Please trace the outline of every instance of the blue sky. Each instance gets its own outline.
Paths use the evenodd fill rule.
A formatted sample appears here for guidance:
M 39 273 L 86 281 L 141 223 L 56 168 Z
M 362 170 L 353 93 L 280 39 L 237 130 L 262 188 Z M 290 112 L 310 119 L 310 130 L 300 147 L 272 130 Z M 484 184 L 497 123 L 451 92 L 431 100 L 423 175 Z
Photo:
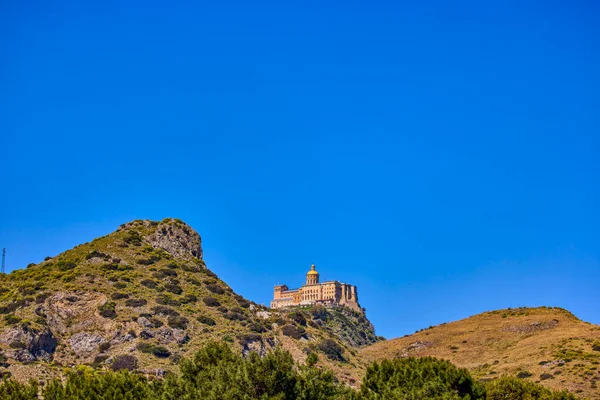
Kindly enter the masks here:
M 585 320 L 600 324 L 600 134 L 600 49 L 599 8 L 592 2 L 415 2 L 198 2 L 194 5 L 147 2 L 9 1 L 0 2 L 0 114 L 1 153 L 0 247 L 7 247 L 7 269 L 18 269 L 110 232 L 129 219 L 179 217 L 202 234 L 207 264 L 238 292 L 256 302 L 269 303 L 273 284 L 299 285 L 312 262 L 323 277 L 358 284 L 360 300 L 378 333 L 389 338 L 491 309 L 538 305 L 563 306 Z

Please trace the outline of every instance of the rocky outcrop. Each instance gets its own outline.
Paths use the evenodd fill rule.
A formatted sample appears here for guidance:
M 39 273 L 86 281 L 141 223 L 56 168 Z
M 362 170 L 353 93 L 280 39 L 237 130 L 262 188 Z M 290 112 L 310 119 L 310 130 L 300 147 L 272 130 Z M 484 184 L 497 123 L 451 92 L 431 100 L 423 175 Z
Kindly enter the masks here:
M 51 361 L 57 345 L 57 340 L 49 329 L 39 331 L 31 329 L 25 325 L 22 325 L 5 329 L 0 336 L 0 342 L 9 346 L 11 350 L 6 352 L 7 356 L 21 362 L 29 362 L 38 360 Z
M 44 304 L 40 306 L 36 309 L 36 314 L 45 318 L 49 329 L 59 335 L 86 330 L 89 330 L 98 320 L 96 314 L 98 306 L 108 301 L 106 295 L 95 292 L 69 293 L 67 292 L 57 292 L 46 300 Z
M 78 356 L 87 357 L 97 351 L 100 345 L 106 342 L 104 338 L 98 334 L 84 332 L 80 332 L 73 335 L 69 338 L 68 342 L 72 351 Z
M 154 247 L 163 249 L 174 257 L 187 259 L 191 258 L 202 259 L 202 254 L 201 239 L 200 235 L 186 224 L 182 222 L 176 222 L 172 223 L 169 219 L 169 223 L 164 221 L 159 224 L 153 234 L 147 237 L 148 242 Z

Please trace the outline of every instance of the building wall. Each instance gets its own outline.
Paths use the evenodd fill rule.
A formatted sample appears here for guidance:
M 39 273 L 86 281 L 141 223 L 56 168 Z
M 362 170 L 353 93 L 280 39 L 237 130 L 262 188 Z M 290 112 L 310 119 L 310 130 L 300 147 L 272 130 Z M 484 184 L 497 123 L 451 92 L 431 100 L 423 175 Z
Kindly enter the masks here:
M 271 308 L 278 308 L 303 305 L 304 304 L 327 303 L 343 305 L 354 309 L 360 311 L 356 286 L 335 281 L 313 284 L 304 284 L 300 289 L 289 290 L 287 286 L 283 285 L 275 286 L 273 300 L 271 303 Z

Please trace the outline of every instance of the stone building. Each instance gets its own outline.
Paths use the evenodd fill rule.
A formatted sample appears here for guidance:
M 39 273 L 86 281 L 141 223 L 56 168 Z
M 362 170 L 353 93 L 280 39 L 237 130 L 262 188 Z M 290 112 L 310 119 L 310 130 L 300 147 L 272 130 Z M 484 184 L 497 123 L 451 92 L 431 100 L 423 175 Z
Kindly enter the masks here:
M 277 308 L 308 305 L 321 304 L 327 306 L 346 306 L 355 310 L 362 311 L 358 301 L 357 287 L 356 286 L 336 281 L 319 282 L 319 274 L 315 269 L 314 263 L 306 275 L 306 283 L 297 289 L 290 289 L 285 285 L 276 285 L 274 288 L 274 295 L 271 304 L 271 308 Z

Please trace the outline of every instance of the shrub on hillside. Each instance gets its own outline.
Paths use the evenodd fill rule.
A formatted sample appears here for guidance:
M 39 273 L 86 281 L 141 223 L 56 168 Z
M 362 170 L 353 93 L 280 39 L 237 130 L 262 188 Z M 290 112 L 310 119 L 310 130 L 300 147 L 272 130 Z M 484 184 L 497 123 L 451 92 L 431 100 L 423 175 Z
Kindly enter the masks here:
M 344 361 L 343 353 L 344 349 L 335 341 L 331 339 L 324 339 L 318 344 L 318 349 L 322 351 L 329 359 L 337 361 Z
M 160 260 L 160 257 L 159 257 L 155 255 L 151 255 L 149 258 L 143 259 L 138 259 L 136 262 L 141 265 L 151 265 L 155 263 Z
M 170 283 L 165 283 L 167 284 L 164 284 L 165 289 L 170 292 L 176 294 L 181 294 L 183 291 L 183 289 L 178 285 Z
M 228 312 L 224 314 L 223 313 L 223 317 L 229 320 L 236 321 L 243 321 L 247 318 L 242 314 L 234 312 Z
M 521 379 L 524 379 L 532 376 L 533 374 L 531 372 L 527 371 L 519 371 L 516 376 Z
M 185 271 L 190 272 L 196 273 L 200 271 L 200 269 L 199 268 L 195 266 L 192 266 L 185 264 L 184 263 L 181 267 L 181 269 Z
M 77 264 L 74 261 L 60 260 L 56 263 L 56 267 L 61 271 L 68 271 L 73 269 L 76 268 Z
M 108 350 L 109 349 L 111 345 L 110 342 L 104 342 L 99 345 L 98 349 L 100 352 L 104 352 Z
M 146 305 L 147 304 L 147 300 L 143 299 L 128 299 L 130 300 L 126 300 L 125 305 L 129 307 L 141 307 Z
M 162 346 L 157 346 L 144 342 L 140 342 L 135 348 L 142 353 L 151 354 L 159 358 L 166 358 L 170 356 L 170 351 L 166 348 Z
M 151 308 L 152 313 L 160 315 L 169 316 L 178 316 L 179 314 L 177 311 L 171 308 L 159 305 L 160 306 L 155 306 Z
M 177 316 L 173 315 L 168 318 L 167 322 L 170 327 L 176 329 L 186 329 L 189 322 L 190 321 L 186 318 L 181 316 Z
M 204 304 L 210 307 L 216 307 L 220 306 L 220 302 L 216 299 L 212 297 L 204 297 L 203 300 Z
M 311 313 L 312 317 L 317 320 L 326 321 L 329 319 L 329 315 L 325 307 L 320 305 L 312 308 Z
M 197 298 L 194 294 L 187 294 L 180 299 L 180 302 L 183 304 L 188 304 L 197 302 L 198 299 Z
M 299 339 L 303 337 L 305 334 L 305 330 L 302 328 L 296 327 L 295 325 L 289 324 L 290 325 L 285 325 L 282 329 L 282 331 L 283 335 L 291 337 L 295 339 Z
M 267 331 L 267 330 L 263 324 L 256 322 L 254 322 L 250 324 L 249 329 L 254 332 L 259 333 L 263 333 Z
M 128 231 L 123 239 L 124 242 L 130 245 L 137 246 L 141 246 L 142 244 L 142 239 L 140 233 L 136 231 L 132 230 Z
M 176 299 L 174 299 L 168 295 L 160 295 L 155 298 L 156 303 L 161 304 L 159 305 L 179 306 L 181 303 Z
M 140 284 L 148 288 L 152 289 L 156 287 L 157 285 L 157 283 L 153 280 L 149 279 L 145 279 L 140 282 Z
M 117 315 L 115 310 L 116 304 L 117 303 L 112 302 L 108 302 L 97 308 L 99 309 L 99 313 L 100 315 L 106 318 L 114 319 Z
M 307 322 L 305 317 L 302 312 L 298 311 L 294 311 L 288 314 L 289 318 L 294 321 L 298 324 L 304 326 L 306 326 Z
M 225 292 L 225 290 L 220 286 L 216 284 L 210 284 L 206 286 L 206 287 L 209 291 L 215 294 L 224 294 Z
M 112 362 L 111 369 L 114 371 L 125 370 L 132 371 L 137 368 L 138 361 L 136 357 L 129 355 L 119 355 L 114 358 L 113 364 Z
M 262 340 L 262 336 L 257 334 L 245 334 L 243 335 L 239 335 L 238 337 L 238 341 L 242 347 L 247 347 L 250 343 L 260 341 Z
M 111 294 L 111 298 L 112 300 L 125 299 L 129 297 L 129 295 L 125 293 L 123 293 L 115 292 Z
M 85 259 L 88 260 L 92 259 L 93 258 L 102 258 L 106 261 L 110 260 L 110 256 L 104 253 L 94 250 L 86 255 Z
M 211 326 L 217 325 L 216 324 L 215 320 L 207 316 L 200 315 L 202 316 L 198 316 L 197 319 L 200 323 Z

